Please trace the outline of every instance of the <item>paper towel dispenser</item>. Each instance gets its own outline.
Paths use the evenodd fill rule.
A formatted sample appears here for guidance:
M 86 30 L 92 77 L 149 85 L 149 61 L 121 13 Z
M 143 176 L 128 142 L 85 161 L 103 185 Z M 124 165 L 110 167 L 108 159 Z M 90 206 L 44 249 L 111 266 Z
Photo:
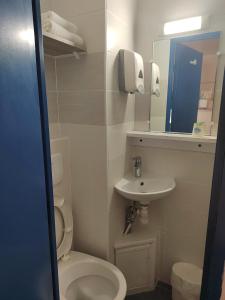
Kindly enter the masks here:
M 141 55 L 133 51 L 122 49 L 119 52 L 119 86 L 120 90 L 126 93 L 144 93 L 144 68 L 143 59 Z

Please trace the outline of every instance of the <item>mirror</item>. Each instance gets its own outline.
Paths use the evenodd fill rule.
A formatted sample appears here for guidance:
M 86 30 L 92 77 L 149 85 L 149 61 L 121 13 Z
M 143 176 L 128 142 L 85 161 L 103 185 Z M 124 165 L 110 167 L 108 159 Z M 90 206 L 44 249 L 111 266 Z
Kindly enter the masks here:
M 204 131 L 206 135 L 212 135 L 213 126 L 218 120 L 218 110 L 215 95 L 218 71 L 218 65 L 220 57 L 221 31 L 205 33 L 154 41 L 153 46 L 153 63 L 158 67 L 160 75 L 160 93 L 152 93 L 151 100 L 150 125 L 152 131 L 188 133 L 192 133 L 194 123 L 198 122 L 204 125 Z M 152 79 L 156 75 L 154 66 L 152 69 Z

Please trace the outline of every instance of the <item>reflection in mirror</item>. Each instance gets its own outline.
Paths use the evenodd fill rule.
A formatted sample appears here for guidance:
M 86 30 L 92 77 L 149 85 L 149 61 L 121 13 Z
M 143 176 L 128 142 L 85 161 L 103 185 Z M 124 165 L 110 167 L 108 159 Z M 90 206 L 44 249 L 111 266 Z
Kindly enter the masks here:
M 192 133 L 193 127 L 195 123 L 203 124 L 204 129 L 204 133 L 209 136 L 212 132 L 215 89 L 218 61 L 220 54 L 220 32 L 212 32 L 208 33 L 200 34 L 195 35 L 155 41 L 153 45 L 153 62 L 158 65 L 160 72 L 160 95 L 152 95 L 151 100 L 151 108 L 150 121 L 151 131 L 164 131 L 171 132 Z

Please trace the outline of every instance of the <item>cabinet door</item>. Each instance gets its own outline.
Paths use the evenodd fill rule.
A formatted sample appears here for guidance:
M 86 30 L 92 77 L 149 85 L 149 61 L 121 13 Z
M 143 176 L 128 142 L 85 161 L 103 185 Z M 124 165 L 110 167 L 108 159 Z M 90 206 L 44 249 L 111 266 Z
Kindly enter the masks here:
M 57 300 L 57 286 L 54 243 L 51 177 L 47 127 L 45 88 L 44 80 L 41 76 L 40 36 L 39 11 L 38 1 L 24 0 L 17 1 L 13 0 L 0 1 L 0 142 L 0 270 L 0 299 L 49 300 Z
M 150 244 L 145 244 L 147 245 L 133 246 L 127 248 L 117 249 L 116 254 L 116 264 L 123 273 L 126 279 L 128 288 L 129 291 L 137 289 L 148 288 L 150 289 L 154 287 L 155 277 L 155 247 Z

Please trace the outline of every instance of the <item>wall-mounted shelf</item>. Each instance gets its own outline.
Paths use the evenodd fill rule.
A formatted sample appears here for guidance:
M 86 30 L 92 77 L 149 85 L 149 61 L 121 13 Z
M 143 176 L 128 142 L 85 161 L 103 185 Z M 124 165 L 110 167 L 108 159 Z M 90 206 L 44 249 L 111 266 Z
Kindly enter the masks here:
M 75 46 L 73 42 L 67 40 L 49 33 L 44 32 L 43 35 L 43 39 L 44 49 L 46 54 L 54 56 L 58 56 L 72 54 L 75 52 L 78 53 L 85 53 L 86 51 L 86 49 L 76 46 Z
M 212 136 L 195 137 L 190 134 L 162 133 L 158 132 L 154 132 L 128 131 L 127 135 L 129 143 L 134 146 L 149 147 L 168 148 L 176 150 L 193 151 L 198 152 L 215 153 L 216 143 L 216 137 Z

